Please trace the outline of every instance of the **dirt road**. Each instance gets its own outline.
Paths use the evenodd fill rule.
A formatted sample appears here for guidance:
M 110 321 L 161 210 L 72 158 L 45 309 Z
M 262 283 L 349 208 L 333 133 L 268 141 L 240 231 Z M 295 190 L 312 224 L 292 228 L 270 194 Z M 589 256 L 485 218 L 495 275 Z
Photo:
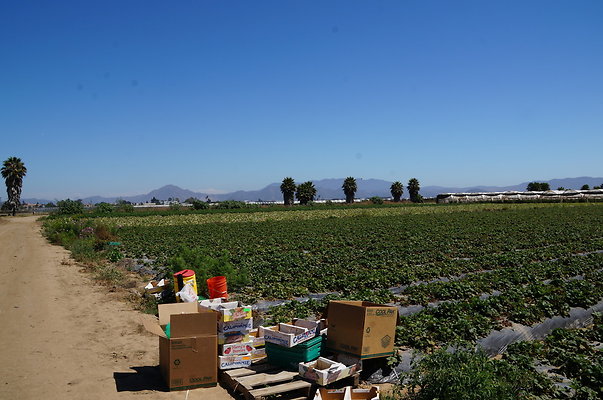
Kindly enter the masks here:
M 0 341 L 2 354 L 0 365 L 0 399 L 118 399 L 134 397 L 138 399 L 233 399 L 223 388 L 196 389 L 189 392 L 166 392 L 157 368 L 158 360 L 158 339 L 140 329 L 141 318 L 153 318 L 132 310 L 128 304 L 111 298 L 106 289 L 93 282 L 69 257 L 69 253 L 62 248 L 48 244 L 41 234 L 37 217 L 2 217 L 0 221 Z

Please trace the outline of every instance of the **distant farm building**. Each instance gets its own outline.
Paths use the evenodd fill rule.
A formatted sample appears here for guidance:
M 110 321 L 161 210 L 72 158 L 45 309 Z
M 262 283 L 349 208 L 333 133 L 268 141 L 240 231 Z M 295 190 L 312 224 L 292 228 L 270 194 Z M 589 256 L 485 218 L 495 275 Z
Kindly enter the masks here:
M 552 202 L 575 201 L 603 201 L 603 189 L 593 189 L 591 190 L 560 190 L 538 191 L 518 191 L 496 192 L 457 193 L 442 193 L 437 196 L 437 203 L 463 203 L 486 202 Z

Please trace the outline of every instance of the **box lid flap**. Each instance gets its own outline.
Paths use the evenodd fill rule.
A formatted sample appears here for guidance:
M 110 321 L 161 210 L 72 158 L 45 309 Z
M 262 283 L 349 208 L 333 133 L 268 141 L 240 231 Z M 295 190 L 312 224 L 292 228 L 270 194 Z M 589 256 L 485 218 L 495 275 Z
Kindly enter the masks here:
M 170 327 L 171 338 L 179 338 L 209 335 L 217 335 L 217 326 L 215 314 L 211 311 L 207 312 L 202 311 L 198 313 L 176 314 L 171 314 Z
M 149 321 L 145 319 L 144 321 L 143 319 L 143 324 L 146 330 L 151 333 L 158 336 L 166 338 L 167 337 L 165 333 L 162 328 L 158 325 L 157 321 Z
M 159 319 L 159 323 L 162 327 L 168 324 L 170 320 L 171 315 L 176 314 L 197 313 L 199 309 L 197 303 L 172 303 L 170 304 L 160 304 L 158 307 Z

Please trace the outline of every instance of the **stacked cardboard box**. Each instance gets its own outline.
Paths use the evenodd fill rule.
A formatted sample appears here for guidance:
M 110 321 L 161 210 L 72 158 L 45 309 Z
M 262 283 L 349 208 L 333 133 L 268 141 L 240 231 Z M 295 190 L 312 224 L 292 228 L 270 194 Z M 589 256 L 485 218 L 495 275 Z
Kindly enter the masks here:
M 256 352 L 256 348 L 250 335 L 253 325 L 252 311 L 251 306 L 242 305 L 240 302 L 228 302 L 223 299 L 200 300 L 200 305 L 217 312 L 217 323 L 219 350 L 219 368 L 224 369 L 241 368 L 250 366 L 252 361 L 252 354 Z
M 153 322 L 145 321 L 144 325 L 147 330 L 159 337 L 160 370 L 170 390 L 184 390 L 201 387 L 213 386 L 217 384 L 217 354 L 216 313 L 200 307 L 195 303 L 159 304 L 159 320 Z M 164 331 L 168 323 L 170 324 L 170 337 L 166 335 Z

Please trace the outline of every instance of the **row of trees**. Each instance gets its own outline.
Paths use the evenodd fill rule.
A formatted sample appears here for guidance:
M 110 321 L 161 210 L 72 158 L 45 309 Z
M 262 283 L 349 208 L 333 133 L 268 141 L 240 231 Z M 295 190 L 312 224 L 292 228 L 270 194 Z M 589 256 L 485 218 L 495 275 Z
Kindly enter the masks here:
M 293 205 L 295 197 L 303 206 L 314 200 L 317 191 L 312 181 L 307 181 L 297 186 L 293 178 L 289 177 L 285 177 L 282 182 L 280 188 L 283 195 L 283 199 L 284 205 Z M 342 184 L 342 189 L 346 199 L 346 203 L 350 204 L 353 203 L 355 195 L 358 189 L 355 177 L 347 177 Z M 411 202 L 421 202 L 423 197 L 419 194 L 420 184 L 416 177 L 409 180 L 407 188 Z M 404 187 L 401 182 L 397 181 L 392 183 L 390 188 L 390 192 L 393 198 L 394 202 L 399 202 L 403 194 Z
M 530 182 L 527 186 L 526 190 L 529 191 L 546 191 L 551 190 L 550 187 L 549 183 L 543 182 Z M 590 188 L 588 184 L 584 184 L 581 188 L 581 190 L 590 190 Z M 603 184 L 599 186 L 594 186 L 593 189 L 601 189 L 603 188 Z M 558 187 L 557 190 L 565 190 L 565 188 L 563 187 Z

